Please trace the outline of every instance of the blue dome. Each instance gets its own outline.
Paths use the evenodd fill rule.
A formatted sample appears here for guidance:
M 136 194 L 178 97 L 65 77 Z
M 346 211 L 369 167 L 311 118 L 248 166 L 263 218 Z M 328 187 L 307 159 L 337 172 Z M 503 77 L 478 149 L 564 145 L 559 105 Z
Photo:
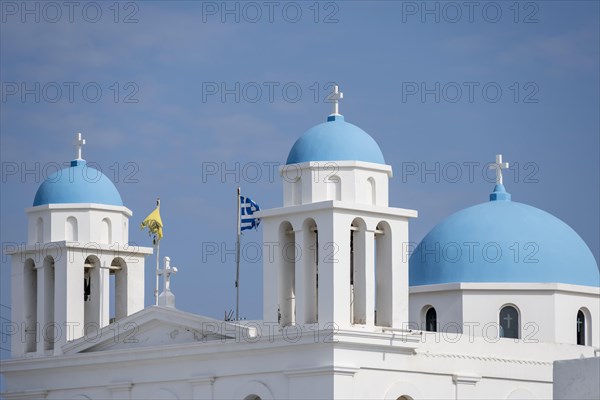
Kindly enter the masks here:
M 85 160 L 73 160 L 70 167 L 58 171 L 47 177 L 45 181 L 39 187 L 35 196 L 33 206 L 62 203 L 93 203 L 119 206 L 123 205 L 121 197 L 118 191 L 110 179 L 96 169 L 86 166 Z
M 593 286 L 600 286 L 600 274 L 593 254 L 579 235 L 563 221 L 544 211 L 528 205 L 512 201 L 502 185 L 497 185 L 495 191 L 490 196 L 491 201 L 464 209 L 448 217 L 430 231 L 416 248 L 409 260 L 409 282 L 411 286 L 460 282 L 559 283 Z
M 326 122 L 313 127 L 303 134 L 294 144 L 288 156 L 286 164 L 300 163 L 310 161 L 362 161 L 381 164 L 386 164 L 383 155 L 379 147 L 373 138 L 359 127 L 344 121 L 344 117 L 340 115 L 331 115 Z

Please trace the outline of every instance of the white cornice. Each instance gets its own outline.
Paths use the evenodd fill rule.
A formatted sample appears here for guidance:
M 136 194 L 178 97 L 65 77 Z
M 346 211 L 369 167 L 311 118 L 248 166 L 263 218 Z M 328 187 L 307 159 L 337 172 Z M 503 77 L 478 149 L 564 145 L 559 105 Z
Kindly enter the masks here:
M 90 210 L 113 211 L 121 212 L 129 217 L 133 216 L 133 212 L 128 208 L 124 206 L 118 206 L 94 203 L 58 203 L 54 204 L 47 204 L 25 208 L 25 212 L 28 214 L 33 212 L 37 212 L 47 210 Z
M 254 214 L 259 218 L 267 218 L 301 213 L 312 212 L 323 210 L 343 210 L 368 214 L 381 215 L 409 218 L 416 218 L 418 214 L 417 210 L 389 207 L 385 207 L 331 200 L 318 202 L 293 206 L 283 207 L 260 211 Z
M 600 287 L 578 285 L 558 283 L 522 283 L 500 282 L 464 282 L 462 283 L 452 283 L 412 286 L 408 289 L 410 294 L 455 291 L 479 291 L 483 290 L 488 291 L 541 291 L 562 292 L 583 294 L 596 295 L 600 295 Z

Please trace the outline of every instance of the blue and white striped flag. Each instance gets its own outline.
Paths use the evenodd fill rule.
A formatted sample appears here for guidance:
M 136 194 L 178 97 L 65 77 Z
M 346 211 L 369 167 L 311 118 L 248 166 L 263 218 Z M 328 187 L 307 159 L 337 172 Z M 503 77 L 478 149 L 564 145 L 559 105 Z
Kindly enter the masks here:
M 244 196 L 240 196 L 240 231 L 248 230 L 254 228 L 256 229 L 260 223 L 260 219 L 253 217 L 254 213 L 260 210 L 260 207 L 254 201 L 249 198 Z

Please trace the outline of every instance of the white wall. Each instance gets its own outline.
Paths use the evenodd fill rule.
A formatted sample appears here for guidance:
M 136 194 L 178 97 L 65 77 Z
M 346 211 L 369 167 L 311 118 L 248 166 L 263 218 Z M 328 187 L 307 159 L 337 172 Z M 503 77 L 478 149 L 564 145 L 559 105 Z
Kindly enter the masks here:
M 554 377 L 553 392 L 553 398 L 556 400 L 574 399 L 581 400 L 596 400 L 600 398 L 600 386 L 599 382 L 600 372 L 600 357 L 586 358 L 571 360 L 558 361 L 554 362 L 553 379 Z
M 410 288 L 410 322 L 421 325 L 424 321 L 423 307 L 433 305 L 437 311 L 437 317 L 442 330 L 446 324 L 453 329 L 456 323 L 462 324 L 464 333 L 470 332 L 476 336 L 483 336 L 493 341 L 497 339 L 499 312 L 504 305 L 513 305 L 518 309 L 520 321 L 520 339 L 531 342 L 550 342 L 576 344 L 576 312 L 583 307 L 588 311 L 586 321 L 590 340 L 586 345 L 599 347 L 600 322 L 596 316 L 600 314 L 600 289 L 592 287 L 562 284 L 492 283 L 462 283 L 456 284 L 417 286 Z

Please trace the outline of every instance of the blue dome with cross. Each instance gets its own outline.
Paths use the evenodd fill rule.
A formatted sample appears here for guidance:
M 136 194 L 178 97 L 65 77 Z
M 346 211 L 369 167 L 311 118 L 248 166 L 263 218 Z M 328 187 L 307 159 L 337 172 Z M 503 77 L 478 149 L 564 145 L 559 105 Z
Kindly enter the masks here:
M 79 133 L 78 138 L 75 143 L 77 147 L 77 158 L 71 162 L 70 167 L 62 169 L 48 176 L 40 186 L 37 191 L 34 199 L 33 206 L 37 206 L 49 204 L 84 203 L 92 203 L 117 206 L 122 206 L 123 204 L 121 197 L 117 189 L 110 179 L 98 170 L 87 165 L 85 160 L 81 159 L 81 147 L 85 142 Z
M 328 117 L 327 122 L 315 126 L 303 134 L 295 143 L 289 153 L 286 164 L 292 164 L 310 161 L 362 161 L 380 164 L 386 164 L 380 148 L 372 137 L 359 127 L 344 121 L 344 117 L 340 115 L 333 115 Z
M 490 197 L 490 201 L 461 210 L 448 217 L 431 230 L 414 250 L 409 261 L 409 284 L 413 286 L 465 282 L 556 283 L 572 284 L 599 287 L 600 275 L 596 261 L 591 251 L 579 235 L 563 221 L 548 213 L 532 206 L 512 201 L 500 180 Z
M 382 164 L 386 164 L 380 148 L 374 139 L 362 129 L 345 121 L 344 117 L 339 114 L 338 102 L 343 96 L 335 85 L 334 92 L 328 97 L 333 104 L 333 113 L 327 118 L 327 122 L 322 123 L 313 127 L 304 133 L 294 144 L 288 155 L 286 164 L 293 164 L 311 161 L 361 161 Z

